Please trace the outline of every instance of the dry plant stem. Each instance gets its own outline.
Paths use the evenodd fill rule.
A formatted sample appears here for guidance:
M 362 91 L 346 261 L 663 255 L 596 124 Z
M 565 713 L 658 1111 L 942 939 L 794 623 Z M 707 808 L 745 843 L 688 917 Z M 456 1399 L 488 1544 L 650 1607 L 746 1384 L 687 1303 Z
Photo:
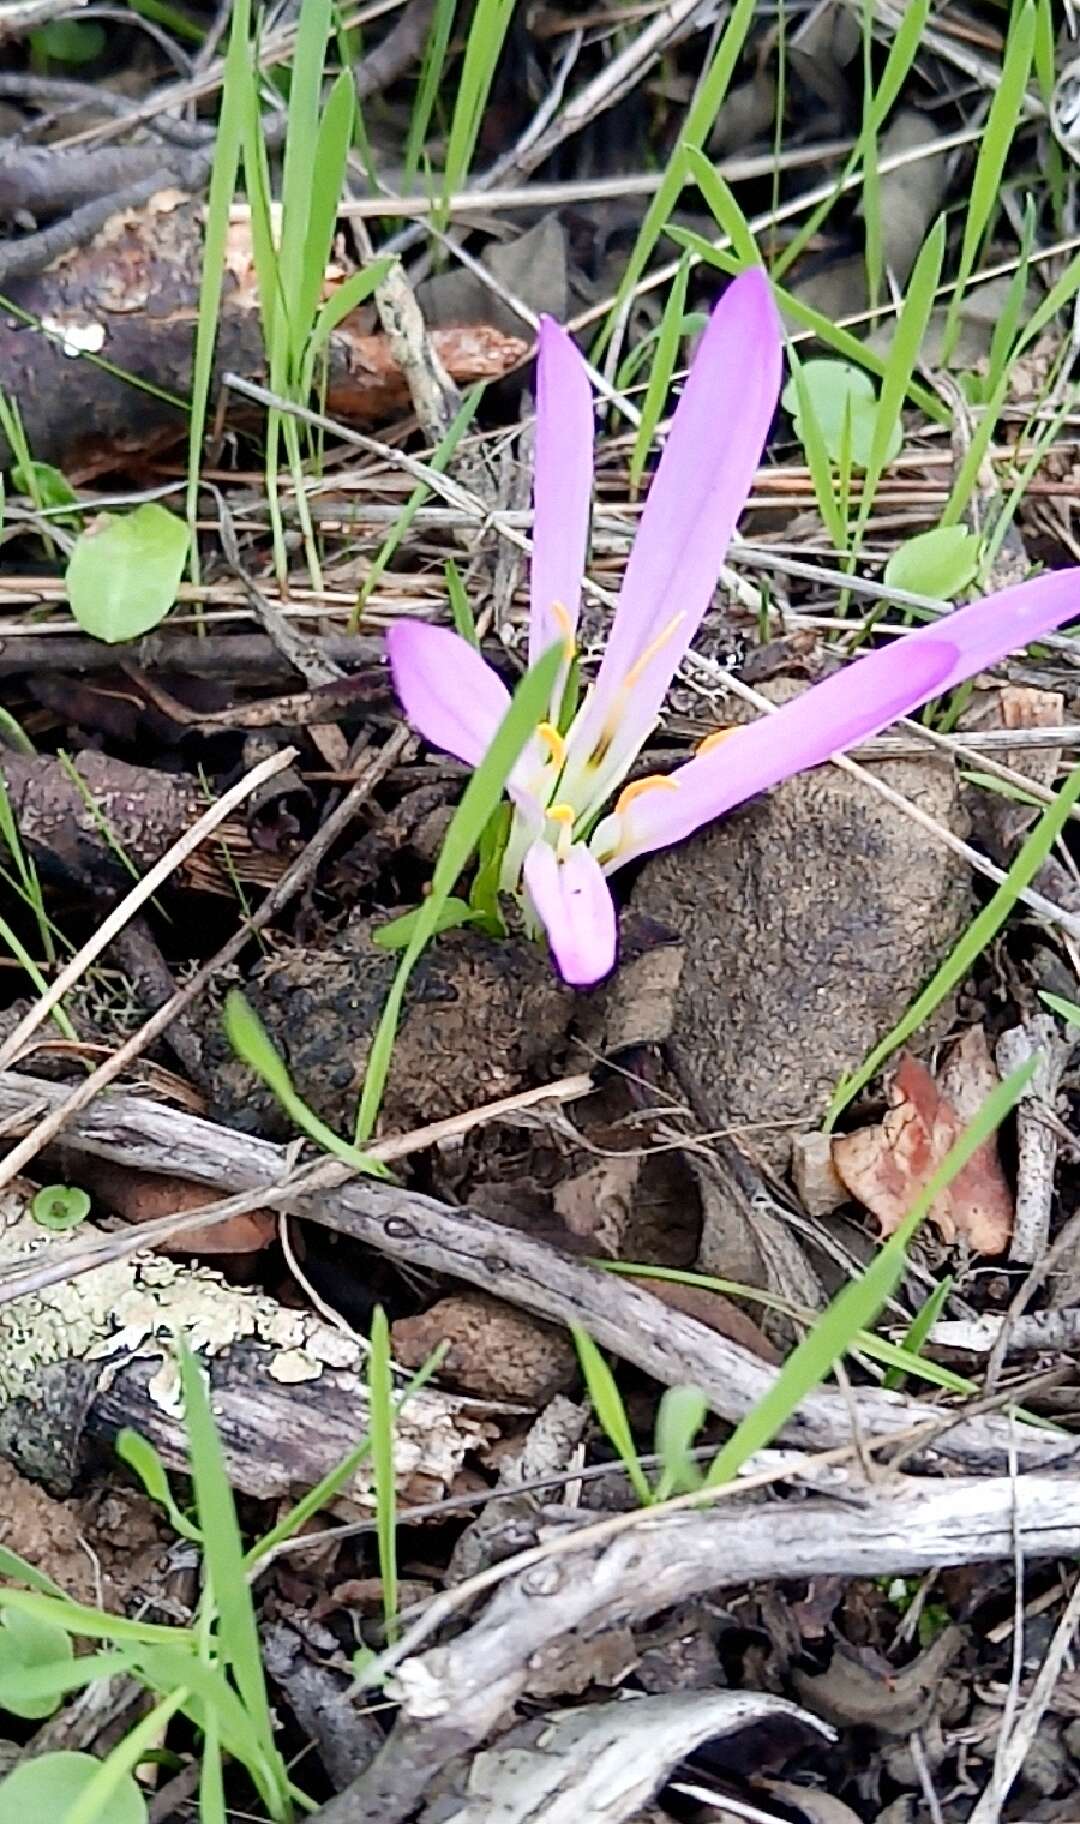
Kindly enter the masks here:
M 621 177 L 558 181 L 503 187 L 486 186 L 487 173 L 483 173 L 475 188 L 453 194 L 445 206 L 447 215 L 474 217 L 522 209 L 559 208 L 570 204 L 651 196 L 660 188 L 664 174 L 648 172 Z M 799 169 L 844 157 L 852 150 L 853 140 L 837 140 L 784 152 L 778 162 L 772 154 L 722 159 L 715 165 L 718 174 L 731 184 L 771 176 L 778 164 L 785 170 Z M 346 199 L 338 210 L 342 219 L 361 220 L 406 216 L 424 218 L 444 208 L 442 200 L 427 193 L 402 196 L 390 192 Z M 250 206 L 238 202 L 231 213 L 236 220 L 250 219 Z
M 1024 1709 L 995 1767 L 992 1778 L 970 1815 L 969 1824 L 996 1824 L 1012 1787 L 1020 1773 L 1054 1693 L 1066 1657 L 1074 1648 L 1076 1631 L 1080 1618 L 1080 1578 L 1078 1578 L 1059 1622 Z M 1020 1499 L 1023 1484 L 1017 1484 L 1018 1506 L 1022 1506 Z
M 112 911 L 72 959 L 65 966 L 0 1047 L 0 1071 L 15 1060 L 30 1037 L 120 931 L 210 833 L 262 785 L 297 759 L 297 751 L 290 748 L 259 763 L 217 800 L 187 829 Z
M 95 1097 L 144 1051 L 203 990 L 209 981 L 233 960 L 255 932 L 264 926 L 305 885 L 322 858 L 364 804 L 374 786 L 410 747 L 412 738 L 406 729 L 400 727 L 376 756 L 339 805 L 247 922 L 243 923 L 221 949 L 102 1065 L 58 1103 L 51 1104 L 51 1112 L 0 1164 L 0 1187 L 10 1183 L 77 1113 L 89 1107 Z M 291 762 L 294 750 L 287 750 L 256 768 L 240 783 L 249 791 Z M 233 796 L 230 792 L 213 809 L 219 809 Z
M 768 209 L 749 219 L 748 225 L 755 238 L 770 229 L 809 211 L 832 198 L 861 188 L 864 180 L 861 169 L 841 181 L 822 183 L 774 209 Z M 880 158 L 877 171 L 881 175 L 981 142 L 982 126 L 976 126 L 928 140 L 924 144 Z M 681 265 L 681 258 L 653 268 L 635 285 L 633 296 L 639 297 L 670 283 Z M 575 332 L 607 317 L 614 303 L 614 296 L 610 295 L 577 314 L 566 327 Z M 732 244 L 728 235 L 718 235 L 709 243 L 717 250 L 728 250 Z M 843 327 L 864 321 L 868 313 L 859 312 L 839 321 Z M 813 332 L 799 329 L 789 338 L 796 343 L 811 340 Z M 685 255 L 694 269 L 701 264 L 701 257 L 690 251 Z M 893 306 L 883 306 L 878 315 L 892 316 Z
M 62 1087 L 9 1074 L 0 1078 L 0 1119 L 38 1104 L 53 1111 L 30 1138 L 31 1155 L 67 1121 L 65 1144 L 108 1159 L 233 1191 L 260 1192 L 262 1204 L 280 1204 L 393 1258 L 456 1278 L 557 1323 L 579 1322 L 597 1341 L 665 1385 L 698 1384 L 719 1416 L 736 1424 L 772 1389 L 776 1373 L 721 1335 L 664 1305 L 654 1296 L 510 1228 L 390 1184 L 363 1179 L 342 1187 L 344 1168 L 335 1161 L 320 1165 L 303 1182 L 282 1185 L 289 1172 L 286 1149 L 227 1129 L 134 1096 L 116 1094 L 89 1107 L 81 1090 L 74 1097 Z M 1014 1429 L 1020 1461 L 1032 1466 L 1068 1459 L 1080 1450 L 1080 1442 L 989 1415 L 956 1415 L 944 1410 L 934 1415 L 943 1428 L 933 1452 L 978 1470 L 1002 1466 Z M 784 1441 L 803 1449 L 829 1448 L 850 1441 L 850 1417 L 846 1400 L 834 1391 L 811 1394 L 783 1430 Z M 859 1388 L 854 1401 L 867 1434 L 892 1435 L 924 1420 L 930 1408 L 887 1389 Z M 56 1278 L 99 1264 L 96 1257 L 78 1248 L 57 1253 Z M 156 1225 L 147 1224 L 133 1237 L 116 1237 L 133 1248 L 153 1245 Z M 10 1279 L 0 1296 L 20 1295 L 27 1284 Z M 220 1221 L 219 1206 L 202 1214 Z M 201 1219 L 187 1212 L 184 1227 Z
M 395 1670 L 394 1690 L 402 1702 L 402 1717 L 374 1767 L 318 1813 L 319 1824 L 390 1824 L 409 1813 L 416 1796 L 409 1765 L 422 1760 L 427 1768 L 484 1740 L 521 1693 L 536 1655 L 572 1631 L 587 1639 L 614 1623 L 651 1614 L 709 1590 L 778 1578 L 875 1577 L 1012 1557 L 1015 1522 L 1026 1558 L 1075 1551 L 1080 1543 L 1075 1479 L 1031 1476 L 1014 1485 L 1011 1479 L 919 1481 L 891 1479 L 879 1489 L 865 1490 L 846 1480 L 839 1500 L 815 1494 L 804 1500 L 704 1513 L 645 1510 L 563 1533 L 434 1600 L 421 1622 L 371 1668 L 373 1678 Z M 494 1585 L 502 1585 L 473 1627 L 417 1658 L 416 1646 L 460 1607 Z M 553 1525 L 566 1517 L 548 1510 Z
M 1047 1309 L 1011 1320 L 1006 1315 L 994 1313 L 979 1317 L 940 1320 L 933 1326 L 928 1340 L 931 1348 L 981 1355 L 988 1353 L 1004 1333 L 1006 1354 L 1060 1351 L 1074 1356 L 1080 1348 L 1080 1308 L 1074 1306 L 1060 1309 Z
M 1010 1261 L 1029 1266 L 1044 1255 L 1049 1241 L 1058 1141 L 1054 1125 L 1056 1100 L 1063 1074 L 1075 1047 L 1060 1037 L 1057 1022 L 1048 1014 L 1037 1014 L 1001 1035 L 995 1049 L 995 1061 L 1003 1078 L 1035 1056 L 1035 1071 L 1017 1107 L 1018 1159 L 1014 1230 L 1009 1252 Z

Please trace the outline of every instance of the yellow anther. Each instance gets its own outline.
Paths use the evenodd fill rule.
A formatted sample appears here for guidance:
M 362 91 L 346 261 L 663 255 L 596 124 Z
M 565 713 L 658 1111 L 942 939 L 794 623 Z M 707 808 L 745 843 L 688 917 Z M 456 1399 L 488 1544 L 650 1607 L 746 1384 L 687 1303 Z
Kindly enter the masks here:
M 536 732 L 543 745 L 547 748 L 551 758 L 561 770 L 566 760 L 566 744 L 562 736 L 552 723 L 546 721 L 538 724 Z
M 642 674 L 652 659 L 669 641 L 679 626 L 686 619 L 685 612 L 678 612 L 661 631 L 640 656 L 627 673 L 624 680 L 624 688 L 631 689 L 638 683 Z
M 548 807 L 546 811 L 546 818 L 567 828 L 571 828 L 576 820 L 576 814 L 572 806 L 564 803 L 560 803 Z
M 655 789 L 663 789 L 673 791 L 678 789 L 677 781 L 672 777 L 664 775 L 651 775 L 626 785 L 616 802 L 614 814 L 617 816 L 626 810 L 630 804 L 646 792 Z
M 568 661 L 572 661 L 576 652 L 575 630 L 571 616 L 565 605 L 558 601 L 553 601 L 551 605 L 551 612 L 556 624 L 564 638 L 564 656 Z
M 700 756 L 709 753 L 726 741 L 736 732 L 735 727 L 725 727 L 715 730 L 708 735 L 696 746 L 695 753 Z

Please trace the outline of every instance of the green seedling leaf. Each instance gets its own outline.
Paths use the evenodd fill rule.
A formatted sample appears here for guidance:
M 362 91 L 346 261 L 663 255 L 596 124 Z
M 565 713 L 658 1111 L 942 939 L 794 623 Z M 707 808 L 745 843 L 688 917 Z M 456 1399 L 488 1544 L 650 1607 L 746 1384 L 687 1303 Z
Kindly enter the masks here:
M 11 478 L 15 487 L 32 498 L 43 508 L 61 508 L 78 505 L 78 497 L 63 472 L 51 464 L 32 460 L 28 465 L 19 464 L 12 469 Z M 74 521 L 70 515 L 64 515 L 63 523 L 70 524 Z
M 412 937 L 423 908 L 416 908 L 397 917 L 373 933 L 373 940 L 379 947 L 391 951 L 404 949 Z M 437 917 L 433 935 L 465 926 L 475 921 L 475 913 L 469 903 L 459 898 L 451 897 L 446 900 Z
M 59 1231 L 75 1228 L 83 1222 L 89 1214 L 91 1201 L 86 1191 L 80 1188 L 57 1184 L 41 1188 L 31 1201 L 30 1212 L 33 1220 L 46 1230 Z
M 159 503 L 150 502 L 123 516 L 103 514 L 79 536 L 68 563 L 65 584 L 73 615 L 85 632 L 105 643 L 118 643 L 140 637 L 161 623 L 173 605 L 183 574 L 190 544 L 188 526 Z
M 355 1139 L 360 1145 L 372 1134 L 389 1072 L 397 1026 L 410 974 L 434 928 L 440 910 L 473 855 L 492 814 L 503 797 L 506 782 L 539 721 L 543 718 L 563 658 L 558 642 L 533 665 L 517 685 L 508 708 L 485 755 L 471 777 L 446 832 L 429 890 L 383 1009 L 369 1055 L 367 1070 L 356 1118 Z
M 481 648 L 475 620 L 460 573 L 453 559 L 447 558 L 444 571 L 452 617 L 456 632 L 477 650 Z
M 137 1664 L 135 1653 L 125 1650 L 70 1656 L 37 1666 L 18 1665 L 10 1670 L 5 1659 L 0 1671 L 0 1708 L 25 1718 L 38 1718 L 52 1714 L 64 1696 L 100 1681 L 131 1671 Z
M 17 1767 L 0 1782 L 0 1824 L 26 1824 L 29 1819 L 65 1821 L 71 1809 L 80 1802 L 101 1770 L 102 1762 L 92 1755 L 79 1752 L 60 1751 L 40 1756 Z M 113 1792 L 105 1808 L 98 1812 L 96 1824 L 147 1824 L 148 1813 L 145 1799 L 130 1774 Z
M 588 1333 L 574 1323 L 571 1328 L 591 1403 L 597 1420 L 618 1454 L 637 1497 L 642 1507 L 652 1505 L 653 1494 L 636 1450 L 626 1409 L 610 1367 Z
M 201 1533 L 186 1517 L 175 1502 L 164 1466 L 154 1446 L 134 1430 L 125 1427 L 117 1436 L 115 1446 L 117 1454 L 140 1480 L 148 1496 L 164 1509 L 174 1530 L 181 1536 L 195 1543 L 201 1543 Z
M 287 1068 L 258 1016 L 239 990 L 233 989 L 227 995 L 222 1017 L 225 1033 L 234 1051 L 271 1089 L 297 1127 L 325 1150 L 361 1171 L 386 1176 L 386 1168 L 342 1139 L 308 1107 L 294 1087 Z
M 96 21 L 83 21 L 70 18 L 51 20 L 30 34 L 31 47 L 35 54 L 45 59 L 75 66 L 90 62 L 101 55 L 107 43 L 104 27 Z
M 395 1434 L 392 1363 L 389 1332 L 385 1311 L 380 1305 L 374 1312 L 370 1335 L 370 1352 L 368 1366 L 369 1419 L 376 1509 L 377 1554 L 382 1585 L 384 1623 L 387 1640 L 392 1643 L 397 1633 L 398 1584 L 396 1544 L 396 1507 Z
M 961 525 L 941 526 L 907 540 L 891 555 L 884 572 L 884 584 L 889 587 L 942 600 L 953 600 L 970 582 L 977 570 L 979 558 L 979 542 L 975 535 Z
M 0 1681 L 6 1689 L 6 1695 L 0 1696 L 0 1705 L 15 1715 L 29 1719 L 39 1719 L 51 1715 L 59 1703 L 59 1694 L 35 1698 L 19 1687 L 25 1675 L 40 1668 L 69 1667 L 74 1655 L 70 1635 L 55 1622 L 11 1610 L 4 1615 L 0 1624 Z
M 793 418 L 796 434 L 805 447 L 806 441 L 800 404 L 800 390 L 805 389 L 830 460 L 839 464 L 843 447 L 846 421 L 850 423 L 852 465 L 865 471 L 872 459 L 878 422 L 878 400 L 873 384 L 865 372 L 844 362 L 827 359 L 805 361 L 801 368 L 801 388 L 789 381 L 782 395 L 782 404 Z M 886 461 L 891 461 L 902 448 L 902 427 L 894 422 L 888 434 Z
M 914 1358 L 918 1357 L 953 1288 L 953 1277 L 947 1274 L 944 1279 L 936 1285 L 910 1324 L 901 1346 Z M 883 1386 L 888 1389 L 900 1389 L 904 1384 L 906 1375 L 898 1368 L 891 1368 L 884 1377 Z
M 695 1439 L 708 1413 L 708 1403 L 702 1391 L 694 1385 L 682 1385 L 666 1389 L 660 1400 L 655 1427 L 655 1449 L 661 1463 L 661 1473 L 655 1494 L 656 1501 L 666 1500 L 674 1495 L 691 1491 L 701 1485 L 703 1477 L 691 1454 Z

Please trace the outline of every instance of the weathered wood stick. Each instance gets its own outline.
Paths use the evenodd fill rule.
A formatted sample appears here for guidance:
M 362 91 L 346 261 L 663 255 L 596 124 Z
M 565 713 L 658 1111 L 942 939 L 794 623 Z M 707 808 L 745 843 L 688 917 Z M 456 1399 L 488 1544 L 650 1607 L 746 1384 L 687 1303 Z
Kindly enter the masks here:
M 319 1195 L 309 1196 L 298 1212 L 385 1254 L 467 1282 L 555 1322 L 579 1322 L 597 1341 L 666 1385 L 700 1385 L 717 1415 L 737 1424 L 773 1386 L 776 1372 L 735 1344 L 642 1291 L 513 1229 L 396 1186 L 366 1179 L 342 1184 L 344 1168 L 331 1164 L 320 1169 Z M 67 1147 L 231 1191 L 260 1191 L 269 1205 L 290 1200 L 279 1189 L 287 1175 L 285 1149 L 132 1095 L 103 1096 L 66 1128 Z M 1004 1468 L 1013 1452 L 1021 1466 L 1044 1466 L 1080 1457 L 1080 1440 L 1036 1429 L 993 1413 L 956 1418 L 935 1440 L 932 1453 L 983 1471 Z M 807 1397 L 781 1433 L 786 1442 L 813 1451 L 850 1442 L 852 1409 L 847 1397 L 828 1389 Z M 860 1388 L 849 1396 L 866 1432 L 891 1436 L 935 1417 L 935 1408 L 889 1390 Z M 11 1073 L 0 1075 L 0 1115 L 15 1132 L 21 1114 L 32 1110 L 28 1124 L 67 1096 L 65 1087 Z M 151 1224 L 139 1230 L 143 1246 L 153 1239 Z

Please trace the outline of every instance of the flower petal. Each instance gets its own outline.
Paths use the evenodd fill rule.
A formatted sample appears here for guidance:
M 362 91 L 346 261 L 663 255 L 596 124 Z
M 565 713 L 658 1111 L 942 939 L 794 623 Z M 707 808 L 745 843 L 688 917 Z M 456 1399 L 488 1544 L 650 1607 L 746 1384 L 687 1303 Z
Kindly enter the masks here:
M 957 651 L 953 669 L 938 689 L 950 689 L 1080 615 L 1080 568 L 1073 567 L 1042 575 L 957 609 L 897 643 L 908 653 L 918 642 L 946 638 Z
M 571 337 L 550 316 L 540 320 L 534 460 L 534 513 L 529 650 L 530 666 L 559 639 L 573 633 L 577 626 L 586 553 L 593 478 L 593 399 L 585 365 Z M 566 623 L 553 611 L 556 603 L 565 613 Z
M 751 724 L 739 728 L 709 752 L 699 755 L 667 777 L 676 790 L 642 790 L 596 828 L 591 847 L 609 871 L 640 855 L 681 840 L 740 803 L 789 776 L 815 766 L 873 734 L 930 699 L 953 678 L 957 648 L 939 635 L 933 642 L 909 637 L 876 651 Z
M 713 312 L 694 359 L 645 508 L 629 562 L 608 644 L 592 696 L 573 734 L 569 796 L 578 804 L 577 782 L 609 720 L 616 731 L 604 769 L 607 791 L 651 729 L 670 681 L 709 606 L 730 539 L 749 492 L 776 407 L 781 375 L 781 326 L 764 272 L 753 267 L 734 280 Z M 626 679 L 637 668 L 631 696 L 624 702 Z M 589 793 L 589 803 L 605 792 Z
M 644 791 L 596 828 L 591 847 L 609 870 L 639 855 L 676 842 L 752 795 L 855 744 L 1035 640 L 1080 615 L 1080 568 L 1047 574 L 965 606 L 864 657 L 759 721 L 736 731 L 711 752 L 698 756 L 672 775 L 676 792 Z
M 524 862 L 524 883 L 530 902 L 546 930 L 559 972 L 570 986 L 588 987 L 606 976 L 614 966 L 617 942 L 615 907 L 601 869 L 587 849 L 575 843 L 561 860 L 551 845 L 540 840 L 529 849 Z
M 484 756 L 510 703 L 510 694 L 498 676 L 470 643 L 452 631 L 419 622 L 398 621 L 388 630 L 387 645 L 394 686 L 408 721 L 429 744 L 475 767 Z

